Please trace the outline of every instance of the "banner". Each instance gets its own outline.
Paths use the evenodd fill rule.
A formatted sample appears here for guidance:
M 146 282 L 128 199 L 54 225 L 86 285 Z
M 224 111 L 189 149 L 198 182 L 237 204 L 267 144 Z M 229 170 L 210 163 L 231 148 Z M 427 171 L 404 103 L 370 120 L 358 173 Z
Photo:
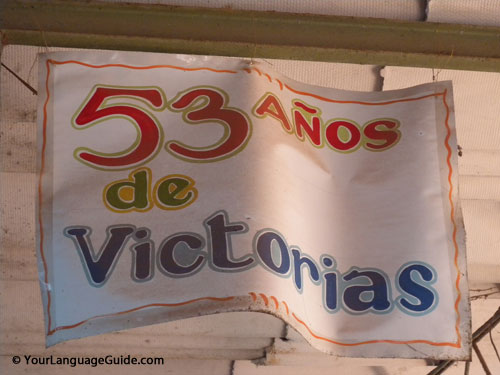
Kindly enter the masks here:
M 274 314 L 302 334 L 312 346 L 327 353 L 346 356 L 466 359 L 469 355 L 470 321 L 467 293 L 464 233 L 458 194 L 456 142 L 451 82 L 432 83 L 402 90 L 382 92 L 352 92 L 303 84 L 279 75 L 267 65 L 220 57 L 108 52 L 63 52 L 41 55 L 39 105 L 38 257 L 48 345 L 84 336 L 218 312 L 253 311 Z

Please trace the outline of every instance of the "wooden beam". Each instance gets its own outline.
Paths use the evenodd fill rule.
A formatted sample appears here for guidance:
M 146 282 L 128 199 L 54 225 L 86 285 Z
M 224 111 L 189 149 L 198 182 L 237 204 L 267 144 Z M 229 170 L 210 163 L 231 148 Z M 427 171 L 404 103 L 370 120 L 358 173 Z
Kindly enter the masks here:
M 3 44 L 18 44 L 43 46 L 142 51 L 271 58 L 383 65 L 425 67 L 485 71 L 500 72 L 500 28 L 496 27 L 399 21 L 382 19 L 220 9 L 180 7 L 161 5 L 87 2 L 52 0 L 45 1 L 27 0 L 3 0 L 0 5 L 0 26 Z

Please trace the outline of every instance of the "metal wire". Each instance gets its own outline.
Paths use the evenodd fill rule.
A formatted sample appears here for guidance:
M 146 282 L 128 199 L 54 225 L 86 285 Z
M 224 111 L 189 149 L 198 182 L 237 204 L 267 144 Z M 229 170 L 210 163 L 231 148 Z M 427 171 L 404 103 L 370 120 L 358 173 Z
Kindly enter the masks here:
M 37 95 L 37 90 L 36 90 L 23 79 L 12 70 L 3 63 L 1 63 L 2 68 L 3 67 L 18 80 L 26 87 L 35 95 Z
M 500 356 L 495 344 L 492 337 L 492 330 L 490 330 L 489 335 L 490 340 L 495 352 L 497 357 L 500 363 Z
M 476 344 L 486 335 L 491 332 L 500 321 L 500 306 L 495 313 L 480 327 L 473 333 L 472 338 L 472 343 L 473 347 L 476 352 L 486 374 L 491 374 L 481 353 L 479 349 Z M 440 362 L 438 366 L 428 373 L 427 375 L 438 375 L 442 374 L 457 361 L 453 360 L 449 360 Z M 467 363 L 466 365 L 466 371 L 468 371 Z

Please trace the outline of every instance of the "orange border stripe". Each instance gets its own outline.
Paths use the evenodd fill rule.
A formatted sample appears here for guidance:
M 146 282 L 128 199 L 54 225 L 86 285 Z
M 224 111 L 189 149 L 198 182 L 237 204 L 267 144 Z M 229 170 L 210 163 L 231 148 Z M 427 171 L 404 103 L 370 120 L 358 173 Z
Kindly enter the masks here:
M 112 67 L 117 67 L 133 69 L 138 70 L 145 70 L 159 68 L 166 68 L 175 69 L 183 71 L 208 71 L 218 73 L 227 73 L 236 74 L 238 71 L 228 70 L 219 70 L 211 68 L 206 67 L 194 68 L 187 68 L 170 65 L 163 65 L 141 66 L 143 67 L 120 64 L 113 64 L 95 65 L 73 60 L 61 61 L 56 61 L 50 59 L 46 61 L 58 65 L 63 65 L 72 63 L 92 68 L 96 68 L 98 69 Z
M 397 341 L 399 340 L 374 340 L 366 341 L 355 343 L 343 343 L 336 341 L 317 335 L 301 320 L 293 313 L 292 314 L 296 321 L 303 325 L 312 336 L 317 339 L 329 342 L 335 344 L 345 346 L 356 346 L 366 344 L 382 343 L 401 344 L 406 344 L 423 343 L 435 346 L 449 346 L 458 348 L 461 346 L 456 343 L 438 342 L 438 343 L 425 340 Z
M 454 264 L 457 271 L 456 286 L 457 292 L 457 296 L 454 307 L 457 314 L 457 318 L 455 328 L 458 339 L 457 343 L 460 348 L 461 342 L 461 337 L 459 328 L 461 316 L 458 308 L 461 298 L 461 292 L 459 286 L 461 277 L 460 274 L 460 270 L 458 264 L 458 244 L 456 238 L 457 232 L 457 228 L 455 220 L 455 210 L 452 197 L 453 187 L 452 179 L 453 169 L 450 160 L 451 160 L 452 152 L 448 142 L 451 136 L 451 130 L 449 126 L 449 118 L 450 112 L 446 100 L 447 90 L 445 90 L 443 97 L 443 103 L 446 109 L 446 114 L 445 125 L 447 130 L 447 134 L 445 140 L 445 146 L 448 152 L 447 157 L 447 163 L 449 170 L 448 178 L 449 188 L 449 193 L 448 197 L 451 208 L 450 216 L 453 227 L 453 242 L 455 250 Z
M 269 301 L 266 295 L 262 293 L 259 293 L 259 294 L 263 300 L 265 304 L 265 306 L 268 306 L 269 302 Z
M 283 306 L 285 306 L 287 315 L 289 315 L 289 309 L 287 303 L 284 301 L 281 302 L 285 305 Z
M 292 88 L 289 85 L 285 84 L 284 85 L 288 90 L 300 95 L 312 97 L 316 99 L 321 100 L 327 102 L 343 104 L 356 104 L 373 106 L 393 104 L 403 102 L 409 102 L 427 98 L 431 97 L 435 97 L 443 95 L 443 93 L 436 93 L 414 98 L 401 99 L 388 101 L 384 102 L 374 102 L 352 101 L 343 101 L 326 98 L 321 96 L 310 93 L 299 91 Z
M 275 308 L 278 309 L 279 307 L 279 303 L 277 299 L 275 299 L 277 298 L 273 296 L 269 296 L 271 297 L 269 298 L 273 300 L 275 304 Z
M 283 89 L 283 84 L 280 80 L 276 78 L 276 80 L 278 83 L 280 87 L 280 91 L 284 90 Z
M 43 197 L 42 190 L 42 181 L 45 168 L 46 137 L 47 121 L 47 106 L 50 98 L 49 83 L 50 69 L 49 60 L 46 61 L 47 75 L 45 85 L 47 96 L 43 109 L 43 127 L 42 131 L 43 135 L 42 138 L 42 152 L 41 165 L 38 190 L 39 208 L 39 212 L 40 244 L 40 250 L 44 271 L 44 281 L 47 286 L 48 284 L 48 270 L 44 252 L 44 233 L 43 229 L 42 206 L 42 201 Z M 51 294 L 49 289 L 47 289 L 47 307 L 48 315 L 47 329 L 50 333 L 51 325 L 51 316 L 50 312 L 51 302 Z
M 253 70 L 257 72 L 259 76 L 262 76 L 262 72 L 257 68 L 256 67 L 252 67 Z
M 83 324 L 93 319 L 106 317 L 117 316 L 124 314 L 134 312 L 143 309 L 153 307 L 175 307 L 197 302 L 204 300 L 217 301 L 225 302 L 233 299 L 236 297 L 226 297 L 222 298 L 216 297 L 202 297 L 196 299 L 185 301 L 184 302 L 167 304 L 163 303 L 154 303 L 142 306 L 119 312 L 115 313 L 105 314 L 92 317 L 72 325 L 61 326 L 49 331 L 47 335 L 51 335 L 57 331 L 67 329 L 74 328 Z

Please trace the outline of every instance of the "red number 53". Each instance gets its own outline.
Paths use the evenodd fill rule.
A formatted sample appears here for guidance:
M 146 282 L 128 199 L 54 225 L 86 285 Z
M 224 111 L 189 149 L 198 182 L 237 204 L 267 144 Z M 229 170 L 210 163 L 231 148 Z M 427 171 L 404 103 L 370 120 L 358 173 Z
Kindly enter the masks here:
M 96 85 L 73 117 L 72 123 L 75 128 L 81 130 L 103 123 L 104 125 L 113 119 L 125 119 L 136 128 L 137 137 L 130 147 L 119 152 L 107 153 L 93 150 L 86 147 L 79 147 L 74 152 L 75 159 L 94 168 L 108 170 L 121 170 L 134 168 L 143 165 L 155 157 L 162 147 L 164 137 L 162 126 L 152 113 L 162 111 L 167 108 L 175 112 L 182 112 L 184 121 L 189 124 L 217 123 L 224 127 L 223 135 L 215 144 L 204 147 L 193 147 L 174 140 L 167 142 L 165 148 L 171 154 L 186 161 L 197 162 L 213 162 L 230 157 L 242 150 L 247 144 L 251 134 L 251 123 L 249 117 L 241 110 L 226 106 L 228 99 L 227 94 L 214 87 L 195 87 L 179 94 L 168 104 L 164 92 L 158 87 L 123 87 Z

